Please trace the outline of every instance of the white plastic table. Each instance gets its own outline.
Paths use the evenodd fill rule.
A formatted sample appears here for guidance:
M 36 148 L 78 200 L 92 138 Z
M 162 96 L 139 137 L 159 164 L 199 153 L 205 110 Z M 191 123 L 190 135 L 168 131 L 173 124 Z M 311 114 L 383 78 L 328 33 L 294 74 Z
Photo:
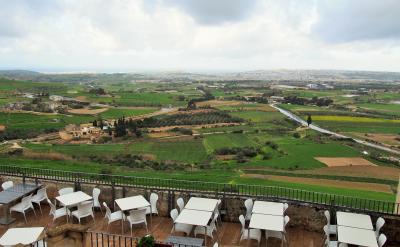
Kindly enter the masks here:
M 29 228 L 11 228 L 6 231 L 0 239 L 0 245 L 5 246 L 24 245 L 29 245 L 39 240 L 39 238 L 42 234 L 44 230 L 44 227 L 31 227 Z
M 285 216 L 281 215 L 259 214 L 253 213 L 251 217 L 250 222 L 248 229 L 248 234 L 250 237 L 250 229 L 256 229 L 274 231 L 279 232 L 283 232 L 284 230 L 284 217 Z M 283 245 L 283 240 L 282 242 L 282 247 Z
M 376 238 L 375 233 L 374 231 L 365 229 L 342 226 L 338 225 L 338 242 L 343 243 L 351 244 L 353 245 L 369 247 L 378 247 L 377 239 Z
M 174 223 L 189 224 L 189 225 L 200 226 L 204 227 L 206 233 L 206 228 L 211 217 L 213 213 L 214 212 L 208 211 L 195 210 L 184 208 L 180 214 L 179 214 Z M 205 243 L 206 245 L 206 235 L 204 235 Z
M 80 203 L 83 202 L 87 201 L 92 200 L 92 196 L 88 195 L 85 193 L 81 191 L 77 191 L 77 192 L 70 193 L 56 197 L 56 200 L 60 202 L 61 204 L 65 206 L 66 210 L 67 210 L 68 207 L 72 207 L 75 206 Z M 67 218 L 67 223 L 68 221 L 68 216 Z
M 373 230 L 373 226 L 372 224 L 371 217 L 368 215 L 363 214 L 359 214 L 344 212 L 337 212 L 336 216 L 337 218 L 337 225 L 346 226 L 356 228 L 360 228 L 369 230 Z
M 124 198 L 116 199 L 115 202 L 121 210 L 122 211 L 124 212 L 129 211 L 135 209 L 150 207 L 150 212 L 152 212 L 151 205 L 142 195 L 136 195 L 138 196 L 133 196 Z M 150 214 L 151 226 L 152 224 L 152 214 Z M 124 232 L 123 223 L 122 224 L 122 232 Z
M 255 201 L 253 206 L 252 213 L 259 214 L 274 215 L 283 216 L 284 214 L 284 204 L 282 203 L 273 202 L 263 201 Z
M 195 197 L 191 197 L 185 206 L 185 208 L 193 210 L 197 210 L 214 212 L 215 208 L 217 207 L 218 201 L 219 200 L 213 199 L 203 198 Z
M 116 199 L 115 202 L 122 211 L 128 211 L 134 209 L 142 208 L 151 207 L 150 203 L 141 195 L 137 195 L 137 196 L 128 197 L 124 198 Z

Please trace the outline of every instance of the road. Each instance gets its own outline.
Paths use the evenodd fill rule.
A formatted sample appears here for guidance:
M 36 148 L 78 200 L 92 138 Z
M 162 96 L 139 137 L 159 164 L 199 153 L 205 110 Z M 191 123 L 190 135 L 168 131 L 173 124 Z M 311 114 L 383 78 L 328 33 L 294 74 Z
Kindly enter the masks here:
M 322 133 L 331 135 L 340 138 L 346 138 L 351 139 L 360 144 L 377 149 L 388 152 L 398 155 L 400 155 L 400 151 L 381 145 L 368 142 L 364 140 L 358 139 L 356 139 L 352 137 L 347 136 L 325 129 L 313 124 L 310 124 L 309 128 L 319 132 Z M 283 114 L 289 118 L 299 123 L 303 126 L 307 126 L 308 125 L 306 121 L 302 119 L 298 116 L 289 111 L 276 106 L 275 104 L 270 104 L 270 106 L 276 109 Z

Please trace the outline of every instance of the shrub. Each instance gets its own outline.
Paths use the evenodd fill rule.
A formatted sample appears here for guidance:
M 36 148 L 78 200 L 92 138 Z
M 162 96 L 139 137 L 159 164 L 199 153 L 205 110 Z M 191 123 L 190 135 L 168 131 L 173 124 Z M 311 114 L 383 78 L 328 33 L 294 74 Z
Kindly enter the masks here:
M 293 137 L 296 138 L 300 138 L 301 136 L 298 132 L 294 132 L 296 133 L 293 133 Z

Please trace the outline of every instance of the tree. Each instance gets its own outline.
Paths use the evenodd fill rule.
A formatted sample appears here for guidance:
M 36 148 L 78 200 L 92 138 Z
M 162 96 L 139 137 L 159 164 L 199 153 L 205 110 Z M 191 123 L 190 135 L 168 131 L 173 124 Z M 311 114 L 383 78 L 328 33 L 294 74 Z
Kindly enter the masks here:
M 311 123 L 312 125 L 312 118 L 310 114 L 309 114 L 307 118 L 307 123 L 309 127 Z

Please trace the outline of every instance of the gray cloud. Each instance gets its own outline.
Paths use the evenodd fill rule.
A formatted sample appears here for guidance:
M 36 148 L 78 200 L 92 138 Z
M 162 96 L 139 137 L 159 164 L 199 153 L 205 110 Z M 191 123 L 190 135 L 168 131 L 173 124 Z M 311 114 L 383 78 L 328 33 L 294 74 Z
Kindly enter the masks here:
M 253 10 L 257 3 L 257 0 L 174 0 L 163 2 L 166 4 L 172 5 L 177 7 L 181 9 L 191 16 L 194 20 L 200 24 L 207 25 L 216 25 L 228 22 L 235 22 L 240 21 L 250 16 Z
M 44 18 L 54 15 L 58 12 L 62 10 L 60 2 L 49 0 L 18 0 L 12 1 L 0 0 L 0 38 L 18 38 L 24 36 L 29 33 L 33 26 L 35 28 L 36 23 Z
M 396 0 L 341 0 L 333 1 L 330 0 L 326 1 L 317 1 L 317 8 L 319 19 L 312 28 L 313 33 L 317 35 L 324 40 L 331 43 L 340 43 L 361 40 L 387 39 L 400 38 L 400 1 Z

